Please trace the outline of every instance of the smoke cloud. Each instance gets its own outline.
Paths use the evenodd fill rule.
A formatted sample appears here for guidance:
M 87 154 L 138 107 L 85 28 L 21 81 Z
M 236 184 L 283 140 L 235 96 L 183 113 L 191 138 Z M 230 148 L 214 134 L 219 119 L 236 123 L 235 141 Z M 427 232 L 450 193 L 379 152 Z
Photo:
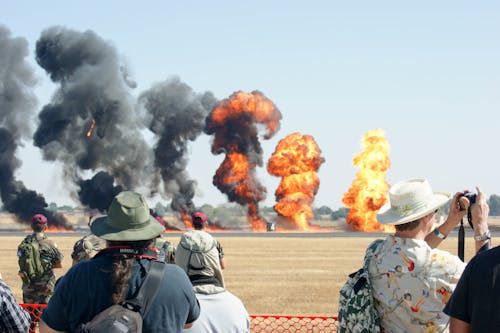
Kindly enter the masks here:
M 154 160 L 155 172 L 151 187 L 153 192 L 158 191 L 161 181 L 163 182 L 164 191 L 172 198 L 171 207 L 176 211 L 187 214 L 194 212 L 195 207 L 193 201 L 196 188 L 196 182 L 190 178 L 186 170 L 188 159 L 187 155 L 189 141 L 195 141 L 203 131 L 207 115 L 217 102 L 212 93 L 208 92 L 200 94 L 194 93 L 191 87 L 181 81 L 177 76 L 164 82 L 156 84 L 150 89 L 141 94 L 139 101 L 146 111 L 146 125 L 156 137 L 157 141 L 154 148 Z
M 262 166 L 262 149 L 258 135 L 258 125 L 263 125 L 268 129 L 263 138 L 270 139 L 280 127 L 281 113 L 271 100 L 267 99 L 259 90 L 248 93 L 240 91 L 234 93 L 228 98 L 221 101 L 211 112 L 207 120 L 205 132 L 210 135 L 214 135 L 212 146 L 212 153 L 216 154 L 225 153 L 226 157 L 214 175 L 213 182 L 221 192 L 225 193 L 230 201 L 246 206 L 248 219 L 254 231 L 266 230 L 265 224 L 258 212 L 258 203 L 266 197 L 266 189 L 258 180 L 255 174 L 256 166 Z
M 110 175 L 103 171 L 100 171 L 90 179 L 86 180 L 79 180 L 80 191 L 79 189 L 78 194 L 81 203 L 93 209 L 97 209 L 102 212 L 107 211 L 114 197 L 123 190 L 121 186 L 114 186 L 114 178 Z
M 91 31 L 79 32 L 58 26 L 44 30 L 36 44 L 36 61 L 59 86 L 50 103 L 44 106 L 39 115 L 39 124 L 33 136 L 35 146 L 39 147 L 45 160 L 62 162 L 65 177 L 76 184 L 85 185 L 80 173 L 84 170 L 104 171 L 110 176 L 93 178 L 92 182 L 101 179 L 109 181 L 111 176 L 117 184 L 127 190 L 133 190 L 146 180 L 150 172 L 151 152 L 140 131 L 142 122 L 137 116 L 129 90 L 136 85 L 130 78 L 126 69 L 120 62 L 115 47 Z M 90 188 L 101 189 L 106 188 L 113 191 L 115 186 L 93 186 Z M 99 191 L 94 195 L 102 196 Z M 83 191 L 87 195 L 88 188 Z
M 20 222 L 29 223 L 33 214 L 40 213 L 46 215 L 49 224 L 68 228 L 69 224 L 61 214 L 55 214 L 45 209 L 48 205 L 42 195 L 26 188 L 22 181 L 15 180 L 15 172 L 21 165 L 21 161 L 15 156 L 17 148 L 22 144 L 22 139 L 31 137 L 30 120 L 33 116 L 37 101 L 33 93 L 33 88 L 36 83 L 33 71 L 25 59 L 28 55 L 28 42 L 23 38 L 12 38 L 7 28 L 0 26 L 0 194 L 5 210 L 15 214 Z

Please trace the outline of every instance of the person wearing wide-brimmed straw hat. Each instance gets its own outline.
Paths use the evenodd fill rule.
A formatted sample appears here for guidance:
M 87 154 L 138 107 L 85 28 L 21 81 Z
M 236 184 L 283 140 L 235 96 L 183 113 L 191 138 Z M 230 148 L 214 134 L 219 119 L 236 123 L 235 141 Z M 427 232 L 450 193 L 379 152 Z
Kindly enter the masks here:
M 380 323 L 385 332 L 448 332 L 449 317 L 442 311 L 464 269 L 465 265 L 458 257 L 450 253 L 436 248 L 439 244 L 461 220 L 468 211 L 460 209 L 458 200 L 466 191 L 456 193 L 452 198 L 449 193 L 434 192 L 427 179 L 409 179 L 394 184 L 388 191 L 389 202 L 378 211 L 377 217 L 378 223 L 395 225 L 395 235 L 390 235 L 376 246 L 368 265 L 370 280 L 372 284 L 376 308 L 380 316 Z M 436 212 L 447 203 L 450 203 L 449 213 L 445 222 L 437 228 L 434 227 Z
M 52 298 L 42 315 L 39 332 L 72 332 L 81 324 L 90 321 L 95 315 L 113 304 L 118 304 L 129 298 L 134 297 L 152 265 L 152 261 L 157 259 L 157 252 L 150 248 L 154 241 L 165 229 L 150 214 L 145 198 L 136 192 L 126 191 L 118 194 L 113 200 L 106 215 L 96 218 L 90 226 L 93 234 L 107 241 L 107 246 L 90 260 L 81 262 L 72 267 L 60 281 Z M 200 308 L 190 282 L 185 273 L 176 265 L 162 263 L 163 275 L 158 291 L 143 318 L 143 332 L 181 332 L 183 328 L 190 327 L 199 316 Z

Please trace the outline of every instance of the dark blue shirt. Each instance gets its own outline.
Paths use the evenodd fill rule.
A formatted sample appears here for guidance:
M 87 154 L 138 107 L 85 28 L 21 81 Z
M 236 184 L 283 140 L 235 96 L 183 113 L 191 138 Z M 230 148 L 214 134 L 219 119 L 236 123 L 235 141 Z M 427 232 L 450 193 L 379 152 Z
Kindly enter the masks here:
M 450 316 L 471 324 L 471 332 L 500 332 L 500 245 L 488 251 L 478 253 L 467 265 L 453 293 L 444 310 L 444 312 Z
M 79 324 L 88 322 L 99 312 L 112 305 L 111 294 L 111 279 L 112 259 L 111 255 L 103 254 L 91 260 L 82 262 L 72 267 L 59 282 L 54 293 L 42 315 L 42 320 L 53 329 L 61 331 L 73 331 Z M 181 332 L 184 324 L 192 322 L 198 318 L 200 311 L 192 286 L 185 272 L 176 265 L 172 264 L 165 264 L 166 266 L 162 283 L 154 301 L 151 305 L 148 313 L 143 319 L 143 332 Z M 127 298 L 133 297 L 139 288 L 151 263 L 149 259 L 137 259 L 132 266 L 132 273 L 127 294 Z

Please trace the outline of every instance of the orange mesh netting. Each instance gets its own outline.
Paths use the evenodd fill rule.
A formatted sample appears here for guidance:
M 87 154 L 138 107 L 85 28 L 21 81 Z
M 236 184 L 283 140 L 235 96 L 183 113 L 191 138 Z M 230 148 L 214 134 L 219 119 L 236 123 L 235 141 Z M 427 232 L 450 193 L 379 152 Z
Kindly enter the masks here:
M 44 304 L 20 304 L 24 309 L 28 311 L 31 317 L 31 323 L 29 331 L 29 333 L 34 333 L 38 331 L 36 328 L 39 321 L 41 317 L 43 310 L 48 305 Z
M 287 316 L 251 315 L 251 332 L 264 332 L 293 333 L 297 332 L 306 333 L 331 333 L 337 331 L 337 325 L 338 321 L 336 317 L 308 316 Z
M 250 315 L 251 323 L 251 332 L 256 333 L 260 332 L 285 333 L 293 333 L 297 332 L 304 333 L 332 333 L 337 331 L 337 317 L 313 316 L 291 316 L 269 315 Z M 44 308 L 46 308 L 47 304 L 19 304 L 30 313 L 32 323 L 29 332 L 33 333 L 37 332 L 37 326 Z

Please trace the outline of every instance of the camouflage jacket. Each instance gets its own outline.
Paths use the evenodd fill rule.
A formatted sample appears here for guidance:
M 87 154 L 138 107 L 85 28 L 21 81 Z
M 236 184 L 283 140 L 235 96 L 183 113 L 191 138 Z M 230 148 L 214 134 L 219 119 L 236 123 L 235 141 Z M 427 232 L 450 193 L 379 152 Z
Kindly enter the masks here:
M 154 246 L 159 252 L 158 259 L 167 263 L 174 263 L 175 261 L 175 255 L 176 249 L 174 245 L 168 241 L 159 237 L 155 240 Z
M 88 234 L 75 242 L 71 256 L 73 260 L 73 265 L 74 265 L 82 261 L 88 260 L 94 257 L 99 251 L 107 247 L 107 242 L 101 238 L 98 237 L 92 234 Z
M 33 233 L 30 237 L 36 237 L 40 247 L 40 257 L 42 264 L 46 269 L 44 273 L 38 278 L 27 282 L 23 280 L 22 289 L 26 303 L 26 297 L 32 296 L 35 297 L 38 295 L 50 295 L 53 293 L 55 282 L 55 275 L 52 268 L 58 263 L 62 262 L 64 255 L 59 250 L 56 243 L 48 238 L 44 233 Z

